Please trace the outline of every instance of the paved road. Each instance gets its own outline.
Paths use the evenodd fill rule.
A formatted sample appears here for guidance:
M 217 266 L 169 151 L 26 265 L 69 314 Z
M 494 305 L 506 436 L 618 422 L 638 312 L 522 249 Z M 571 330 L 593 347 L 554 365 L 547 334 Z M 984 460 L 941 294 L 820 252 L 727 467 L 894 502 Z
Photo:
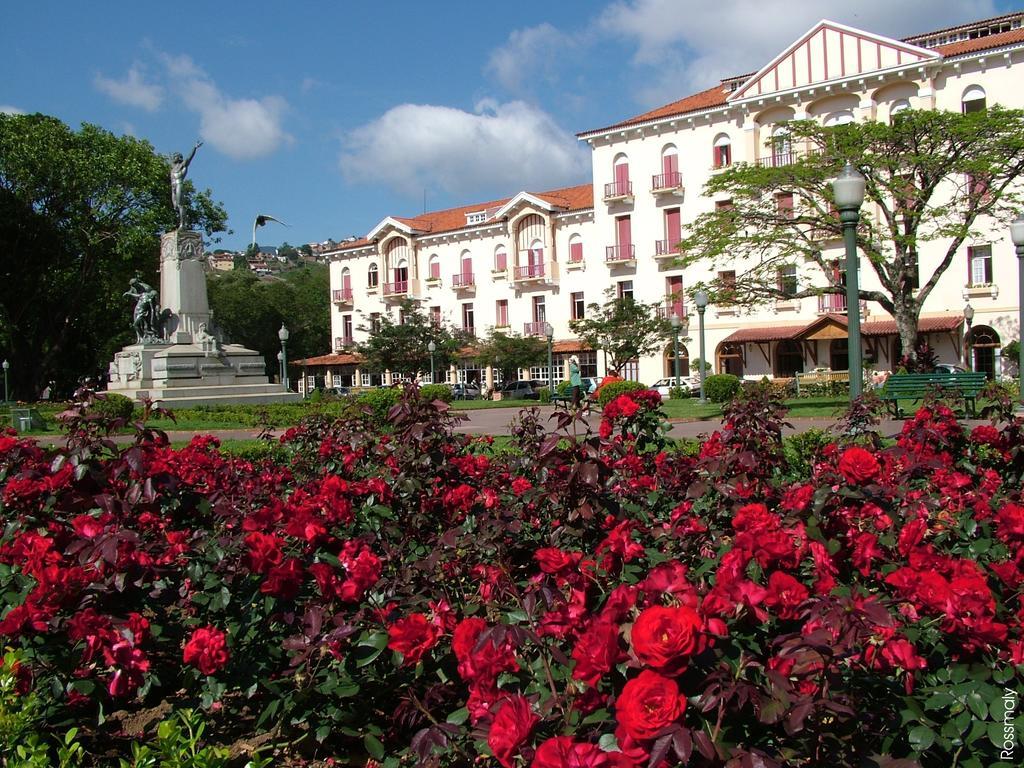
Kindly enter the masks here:
M 509 435 L 509 424 L 518 412 L 511 408 L 467 410 L 468 420 L 461 423 L 457 431 L 469 434 Z M 718 417 L 704 420 L 673 422 L 670 435 L 677 438 L 696 438 L 720 428 L 721 421 Z M 836 423 L 834 418 L 823 417 L 819 418 L 795 418 L 790 421 L 791 426 L 785 428 L 784 434 L 792 434 L 805 431 L 812 428 L 829 429 Z M 208 430 L 200 433 L 211 434 L 222 440 L 244 440 L 257 438 L 258 431 L 249 429 L 226 429 L 222 430 Z M 889 437 L 898 434 L 904 422 L 889 419 L 883 421 L 880 426 L 881 435 Z M 187 441 L 197 432 L 189 431 L 172 431 L 167 433 L 173 442 Z M 41 444 L 54 444 L 63 441 L 60 435 L 45 435 L 36 437 Z M 588 420 L 596 431 L 600 421 L 599 414 L 591 414 Z M 554 409 L 550 406 L 541 406 L 542 415 L 550 419 Z M 979 420 L 966 420 L 964 424 L 970 427 L 986 422 Z M 131 438 L 127 436 L 116 436 L 115 442 L 128 442 Z M 552 428 L 557 424 L 552 418 L 549 423 Z

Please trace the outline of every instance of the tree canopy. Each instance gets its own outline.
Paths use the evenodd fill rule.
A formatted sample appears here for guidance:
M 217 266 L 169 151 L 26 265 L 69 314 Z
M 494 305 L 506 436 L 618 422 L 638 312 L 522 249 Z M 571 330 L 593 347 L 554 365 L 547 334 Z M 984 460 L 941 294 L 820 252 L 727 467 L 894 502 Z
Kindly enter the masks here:
M 476 358 L 481 365 L 496 367 L 501 373 L 504 381 L 516 380 L 519 369 L 542 364 L 546 358 L 546 341 L 536 336 L 521 336 L 493 328 L 487 337 L 477 345 Z
M 128 136 L 117 136 L 97 126 L 84 123 L 77 132 L 51 116 L 0 114 L 0 352 L 9 362 L 14 396 L 34 399 L 49 380 L 56 380 L 58 391 L 69 391 L 80 377 L 104 372 L 115 351 L 132 339 L 130 324 L 131 306 L 121 296 L 134 273 L 155 284 L 158 267 L 160 233 L 175 228 L 177 220 L 171 204 L 167 163 L 148 142 Z M 226 216 L 221 206 L 186 180 L 183 201 L 191 221 L 208 235 L 224 229 Z
M 459 356 L 459 351 L 474 340 L 469 337 L 442 324 L 435 324 L 422 312 L 417 304 L 410 300 L 404 300 L 399 307 L 399 321 L 394 320 L 389 314 L 383 314 L 376 318 L 376 325 L 368 318 L 364 318 L 364 323 L 358 329 L 369 334 L 368 340 L 357 346 L 357 351 L 364 359 L 366 368 L 377 372 L 390 371 L 394 373 L 412 375 L 430 371 L 431 357 L 428 346 L 431 341 L 437 346 L 433 356 L 436 371 L 441 371 L 455 363 Z
M 209 299 L 215 323 L 229 342 L 242 344 L 261 353 L 270 371 L 277 371 L 277 354 L 280 350 L 278 332 L 283 322 L 289 330 L 288 359 L 293 360 L 320 354 L 330 347 L 329 325 L 330 311 L 328 266 L 316 264 L 282 274 L 281 278 L 261 279 L 248 270 L 235 270 L 212 276 L 208 281 Z
M 896 320 L 904 350 L 914 350 L 921 308 L 965 241 L 1006 224 L 1018 211 L 1022 200 L 1018 183 L 1024 168 L 1024 112 L 996 107 L 970 114 L 907 110 L 894 114 L 891 124 L 871 121 L 828 127 L 809 120 L 788 122 L 786 163 L 736 164 L 711 176 L 703 191 L 707 197 L 732 201 L 698 217 L 686 230 L 680 246 L 684 265 L 705 261 L 735 269 L 735 282 L 712 281 L 707 287 L 714 302 L 755 304 L 771 300 L 846 293 L 841 273 L 824 249 L 841 246 L 842 227 L 834 207 L 831 183 L 847 160 L 866 177 L 866 193 L 856 241 L 878 282 L 878 288 L 860 288 L 860 299 L 875 301 Z M 801 288 L 782 269 L 813 269 L 819 276 Z M 938 257 L 922 265 L 918 256 L 923 243 L 939 242 Z
M 658 314 L 659 303 L 643 303 L 630 298 L 616 296 L 611 287 L 605 293 L 606 301 L 602 304 L 593 303 L 587 306 L 585 318 L 570 322 L 570 328 L 577 337 L 596 350 L 602 350 L 607 354 L 609 368 L 619 371 L 626 362 L 659 352 L 664 339 L 671 337 L 672 329 L 670 322 Z

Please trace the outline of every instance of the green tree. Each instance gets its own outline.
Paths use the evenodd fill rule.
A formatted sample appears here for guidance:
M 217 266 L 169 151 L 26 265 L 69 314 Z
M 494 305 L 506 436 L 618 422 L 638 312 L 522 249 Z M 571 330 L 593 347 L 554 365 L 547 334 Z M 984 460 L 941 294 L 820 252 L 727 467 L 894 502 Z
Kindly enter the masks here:
M 626 362 L 659 352 L 664 340 L 671 337 L 672 327 L 668 320 L 658 316 L 659 303 L 648 304 L 616 296 L 612 288 L 605 292 L 606 299 L 604 304 L 593 303 L 588 305 L 585 318 L 570 322 L 570 330 L 593 349 L 606 352 L 609 367 L 619 371 Z
M 77 132 L 51 116 L 0 114 L 0 353 L 10 361 L 13 390 L 21 398 L 34 398 L 50 379 L 57 381 L 58 391 L 71 389 L 80 377 L 104 372 L 115 351 L 134 338 L 130 328 L 131 305 L 121 296 L 135 272 L 156 285 L 160 233 L 175 228 L 177 221 L 171 205 L 167 163 L 148 142 L 128 136 L 118 137 L 95 125 L 84 124 Z M 188 180 L 183 194 L 190 220 L 208 235 L 224 229 L 226 214 L 207 192 L 197 192 Z
M 283 322 L 289 329 L 288 358 L 294 360 L 325 353 L 330 348 L 329 329 L 330 310 L 328 289 L 329 285 L 328 268 L 324 265 L 312 265 L 288 273 L 281 279 L 262 280 L 247 270 L 236 270 L 211 277 L 208 283 L 210 303 L 216 325 L 229 342 L 242 344 L 261 353 L 270 372 L 276 372 L 280 342 L 277 334 Z
M 297 249 L 286 242 L 284 242 L 278 249 L 278 256 L 286 259 L 290 262 L 297 262 L 299 258 L 299 252 Z
M 546 343 L 543 339 L 533 336 L 521 336 L 496 329 L 492 329 L 487 337 L 477 346 L 476 358 L 480 364 L 493 366 L 501 372 L 504 381 L 517 380 L 519 369 L 543 364 L 546 359 Z
M 400 323 L 385 313 L 378 318 L 376 327 L 364 322 L 358 329 L 369 334 L 368 340 L 356 346 L 358 353 L 364 358 L 366 367 L 371 371 L 382 372 L 386 370 L 396 373 L 413 375 L 430 370 L 431 358 L 428 346 L 431 341 L 437 346 L 434 355 L 435 370 L 443 370 L 456 362 L 460 352 L 472 339 L 443 325 L 435 325 L 419 308 L 417 304 L 406 299 L 399 306 Z
M 985 112 L 903 111 L 890 124 L 871 121 L 826 128 L 814 121 L 788 122 L 789 142 L 798 155 L 793 164 L 777 166 L 740 163 L 713 175 L 705 186 L 705 196 L 731 199 L 731 204 L 700 216 L 687 228 L 681 247 L 684 266 L 703 261 L 737 270 L 735 283 L 710 282 L 711 301 L 754 305 L 770 300 L 846 293 L 842 277 L 833 260 L 841 254 L 842 226 L 834 209 L 831 182 L 849 159 L 866 178 L 866 194 L 856 242 L 881 287 L 860 290 L 860 299 L 875 301 L 895 319 L 904 351 L 915 351 L 920 310 L 966 240 L 1005 225 L 1019 211 L 1021 196 L 1018 182 L 1024 169 L 1024 112 L 994 107 Z M 918 255 L 922 244 L 939 242 L 939 258 L 922 273 Z M 783 270 L 795 267 L 821 274 L 800 290 Z

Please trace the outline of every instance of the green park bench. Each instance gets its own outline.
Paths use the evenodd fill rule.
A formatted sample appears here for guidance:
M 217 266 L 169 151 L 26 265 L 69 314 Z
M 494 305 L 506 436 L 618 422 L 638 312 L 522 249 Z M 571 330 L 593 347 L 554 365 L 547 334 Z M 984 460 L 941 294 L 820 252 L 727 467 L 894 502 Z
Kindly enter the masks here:
M 15 407 L 10 409 L 11 426 L 19 432 L 29 431 L 35 429 L 45 429 L 45 422 L 38 409 L 33 408 L 19 408 Z
M 553 404 L 556 409 L 560 407 L 568 410 L 568 409 L 572 402 L 572 397 L 570 393 L 560 394 L 556 392 L 552 394 L 550 402 Z
M 898 374 L 888 377 L 880 396 L 895 417 L 899 418 L 904 415 L 898 405 L 898 400 L 907 400 L 920 401 L 929 391 L 940 389 L 946 392 L 954 393 L 964 400 L 968 413 L 972 417 L 976 415 L 976 397 L 986 384 L 986 376 L 984 372 L 966 372 L 962 373 Z

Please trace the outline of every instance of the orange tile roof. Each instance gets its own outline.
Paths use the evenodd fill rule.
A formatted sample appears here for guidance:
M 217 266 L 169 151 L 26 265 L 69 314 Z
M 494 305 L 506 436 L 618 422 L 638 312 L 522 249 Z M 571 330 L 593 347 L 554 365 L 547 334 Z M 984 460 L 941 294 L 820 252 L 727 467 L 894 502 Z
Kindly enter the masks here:
M 585 131 L 577 134 L 579 136 L 622 128 L 662 118 L 680 115 L 724 105 L 730 92 L 723 83 L 716 86 L 618 123 L 602 128 Z
M 992 49 L 1011 44 L 1024 42 L 1024 28 L 1019 28 L 1014 30 L 938 46 L 933 49 L 944 57 L 950 57 Z
M 723 343 L 751 343 L 777 341 L 799 338 L 812 326 L 822 322 L 820 318 L 805 324 L 777 324 L 739 329 L 723 339 Z M 957 330 L 964 321 L 963 314 L 952 314 L 933 317 L 918 318 L 918 332 L 923 333 L 947 332 Z M 861 336 L 897 336 L 898 330 L 895 321 L 890 319 L 861 322 Z M 848 323 L 845 315 L 828 315 L 830 319 L 844 326 Z
M 404 217 L 392 216 L 391 218 L 419 232 L 434 234 L 458 230 L 467 228 L 466 219 L 467 214 L 501 207 L 510 201 L 512 196 L 497 200 L 471 204 L 443 210 L 429 212 L 413 217 Z M 542 192 L 527 192 L 566 211 L 586 210 L 593 207 L 593 185 L 588 183 L 581 185 Z M 363 238 L 354 242 L 338 244 L 337 252 L 362 247 L 370 243 L 367 239 Z
M 357 364 L 363 359 L 357 355 L 345 353 L 335 353 L 291 361 L 289 364 L 299 366 L 321 366 L 344 365 Z
M 721 84 L 615 124 L 578 133 L 577 137 L 628 127 L 657 119 L 683 115 L 693 112 L 725 105 L 730 92 L 723 83 L 739 79 L 738 77 L 724 79 Z M 932 49 L 944 57 L 951 57 L 986 50 L 1016 43 L 1024 42 L 1024 27 L 1009 31 L 935 47 Z M 910 41 L 918 40 L 936 33 L 927 33 L 904 39 Z

